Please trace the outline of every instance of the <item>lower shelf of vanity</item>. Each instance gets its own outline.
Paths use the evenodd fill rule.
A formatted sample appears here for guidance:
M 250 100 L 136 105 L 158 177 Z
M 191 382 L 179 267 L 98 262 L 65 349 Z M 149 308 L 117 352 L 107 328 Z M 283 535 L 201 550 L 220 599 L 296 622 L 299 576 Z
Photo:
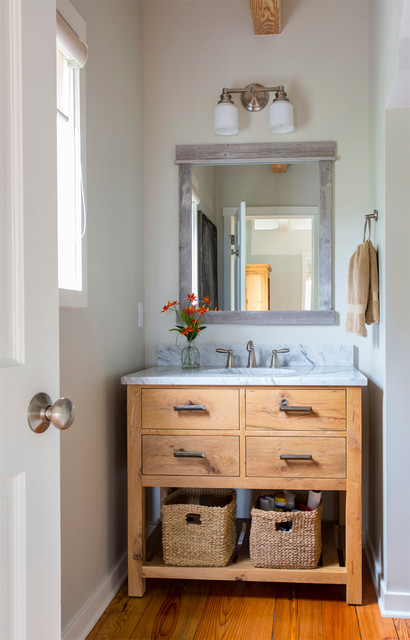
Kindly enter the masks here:
M 347 573 L 344 560 L 344 528 L 330 522 L 322 522 L 322 554 L 320 564 L 316 569 L 274 569 L 254 567 L 249 558 L 249 542 L 250 520 L 238 519 L 237 524 L 238 533 L 246 526 L 246 532 L 242 545 L 236 548 L 230 563 L 226 566 L 220 567 L 182 567 L 165 565 L 162 558 L 161 535 L 161 525 L 158 525 L 147 541 L 146 561 L 142 564 L 142 578 L 163 578 L 184 579 L 283 582 L 315 583 L 320 584 L 347 584 Z

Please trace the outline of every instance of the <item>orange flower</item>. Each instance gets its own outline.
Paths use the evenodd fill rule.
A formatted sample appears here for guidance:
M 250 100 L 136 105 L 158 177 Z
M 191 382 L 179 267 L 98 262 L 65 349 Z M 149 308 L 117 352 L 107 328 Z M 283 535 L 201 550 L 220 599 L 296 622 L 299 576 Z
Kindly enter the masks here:
M 187 299 L 191 301 L 192 302 L 194 302 L 196 299 L 196 297 L 194 293 L 190 294 L 187 294 Z
M 209 296 L 205 296 L 202 301 L 207 304 L 209 304 L 210 301 Z
M 199 310 L 195 307 L 197 306 L 193 306 L 191 307 L 188 306 L 183 309 L 185 313 L 189 316 L 191 316 L 198 312 Z
M 164 306 L 161 312 L 161 313 L 167 311 L 170 307 L 171 305 L 172 307 L 172 303 L 168 300 L 168 304 Z
M 179 302 L 175 300 L 176 301 L 171 302 L 169 299 L 167 305 L 164 306 L 161 312 L 161 313 L 166 311 L 170 309 L 172 307 L 179 304 Z
M 206 308 L 204 304 L 202 307 L 198 308 L 198 313 L 201 315 L 205 315 L 209 310 L 209 308 Z

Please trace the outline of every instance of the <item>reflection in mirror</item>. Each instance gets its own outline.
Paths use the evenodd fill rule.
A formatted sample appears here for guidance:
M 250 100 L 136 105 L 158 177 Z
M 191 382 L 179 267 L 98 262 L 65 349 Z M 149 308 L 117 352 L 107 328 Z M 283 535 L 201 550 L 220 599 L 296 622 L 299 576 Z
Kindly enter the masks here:
M 317 207 L 256 207 L 246 209 L 246 255 L 245 278 L 245 310 L 304 310 L 317 309 L 317 246 L 318 240 Z M 268 209 L 264 217 L 260 209 Z M 287 214 L 290 217 L 279 217 Z
M 312 310 L 318 308 L 319 176 L 318 163 L 282 165 L 280 172 L 274 171 L 277 165 L 192 166 L 193 202 L 193 274 L 192 289 L 201 298 L 208 294 L 216 307 L 228 311 Z

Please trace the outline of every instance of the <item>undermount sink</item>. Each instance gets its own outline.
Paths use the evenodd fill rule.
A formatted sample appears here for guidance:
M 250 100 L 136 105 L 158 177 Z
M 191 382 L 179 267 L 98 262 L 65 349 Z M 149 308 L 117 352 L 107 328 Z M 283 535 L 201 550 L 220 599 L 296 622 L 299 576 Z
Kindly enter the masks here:
M 296 370 L 286 367 L 275 367 L 277 368 L 269 367 L 257 367 L 253 368 L 243 367 L 242 368 L 238 368 L 235 370 L 242 373 L 240 374 L 263 375 L 268 375 L 272 376 L 279 375 L 294 374 Z
M 295 373 L 295 370 L 287 367 L 278 368 L 266 367 L 238 367 L 234 368 L 229 368 L 207 369 L 205 373 L 219 373 L 222 375 L 233 375 L 251 376 L 256 377 L 259 375 L 265 375 L 270 377 L 291 375 Z

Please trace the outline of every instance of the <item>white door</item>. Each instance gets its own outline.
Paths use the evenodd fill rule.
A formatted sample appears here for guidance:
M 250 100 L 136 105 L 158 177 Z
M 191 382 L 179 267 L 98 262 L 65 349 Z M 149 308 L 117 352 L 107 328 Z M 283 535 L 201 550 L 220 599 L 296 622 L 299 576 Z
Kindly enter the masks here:
M 241 202 L 238 208 L 235 218 L 235 228 L 236 248 L 237 252 L 235 256 L 235 310 L 246 310 L 245 287 L 246 248 L 246 202 Z
M 42 434 L 33 433 L 28 426 L 26 413 L 30 399 L 38 392 L 44 391 L 56 401 L 59 391 L 59 358 L 56 217 L 56 168 L 55 3 L 51 0 L 0 0 L 0 7 L 0 341 L 0 511 L 1 523 L 0 556 L 1 639 L 26 638 L 40 640 L 57 640 L 61 636 L 60 607 L 60 432 L 52 426 Z
M 246 306 L 245 286 L 246 246 L 246 203 L 242 201 L 238 207 L 223 207 L 224 231 L 224 284 L 223 288 L 224 294 L 223 301 L 225 310 L 245 310 Z

